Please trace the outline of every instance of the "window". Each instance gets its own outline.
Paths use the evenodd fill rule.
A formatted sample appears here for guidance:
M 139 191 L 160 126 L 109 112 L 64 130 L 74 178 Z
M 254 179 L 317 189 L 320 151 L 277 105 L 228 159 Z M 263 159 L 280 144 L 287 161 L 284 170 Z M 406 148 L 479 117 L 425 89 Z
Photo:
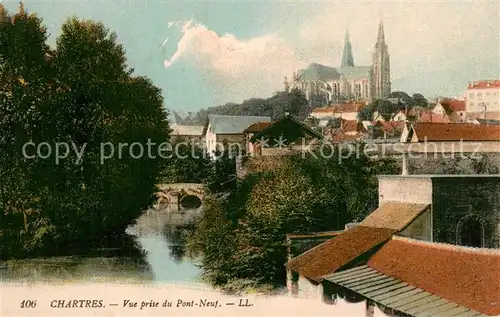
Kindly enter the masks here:
M 355 85 L 355 95 L 357 98 L 361 97 L 361 84 L 357 83 Z
M 335 82 L 334 84 L 333 82 L 333 95 L 338 96 L 339 94 L 339 83 Z

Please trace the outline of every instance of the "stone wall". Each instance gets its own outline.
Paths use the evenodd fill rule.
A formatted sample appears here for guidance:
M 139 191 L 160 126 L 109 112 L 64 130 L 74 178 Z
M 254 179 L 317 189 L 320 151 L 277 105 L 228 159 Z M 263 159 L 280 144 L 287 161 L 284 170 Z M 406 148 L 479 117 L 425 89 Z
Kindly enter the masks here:
M 433 154 L 426 155 L 424 154 L 408 156 L 408 172 L 415 175 L 426 174 L 498 174 L 500 167 L 500 153 L 478 153 L 476 154 L 467 154 L 451 156 L 450 154 Z M 396 163 L 400 166 L 402 166 L 402 160 L 397 158 Z
M 437 178 L 433 179 L 433 221 L 434 241 L 446 243 L 458 244 L 457 238 L 457 231 L 460 230 L 459 225 L 463 225 L 463 221 L 470 217 L 474 217 L 481 223 L 484 228 L 484 246 L 491 248 L 500 248 L 500 176 L 493 176 L 489 177 L 483 177 Z
M 393 176 L 379 176 L 379 206 L 389 201 L 403 202 L 425 204 L 432 204 L 432 182 L 430 178 L 400 176 L 397 175 Z

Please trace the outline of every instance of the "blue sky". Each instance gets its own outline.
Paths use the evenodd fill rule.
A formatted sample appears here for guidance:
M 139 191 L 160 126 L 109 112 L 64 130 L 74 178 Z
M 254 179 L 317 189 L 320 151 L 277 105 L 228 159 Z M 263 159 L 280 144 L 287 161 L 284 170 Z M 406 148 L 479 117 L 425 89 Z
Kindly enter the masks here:
M 135 69 L 136 74 L 148 76 L 162 89 L 167 107 L 180 110 L 195 110 L 229 102 L 238 102 L 253 97 L 266 97 L 283 88 L 284 77 L 313 61 L 334 66 L 339 65 L 345 29 L 350 29 L 355 65 L 371 64 L 371 54 L 376 38 L 378 21 L 383 17 L 391 60 L 391 76 L 394 90 L 402 90 L 409 93 L 420 92 L 429 97 L 441 95 L 452 96 L 462 95 L 468 82 L 474 80 L 496 78 L 500 76 L 499 5 L 497 1 L 422 1 L 418 2 L 392 1 L 281 2 L 249 1 L 240 2 L 220 1 L 173 2 L 159 1 L 24 1 L 26 10 L 37 13 L 47 26 L 53 43 L 60 32 L 61 24 L 70 16 L 101 21 L 118 35 L 119 40 L 125 47 L 129 65 Z M 17 2 L 3 1 L 9 12 L 17 10 Z

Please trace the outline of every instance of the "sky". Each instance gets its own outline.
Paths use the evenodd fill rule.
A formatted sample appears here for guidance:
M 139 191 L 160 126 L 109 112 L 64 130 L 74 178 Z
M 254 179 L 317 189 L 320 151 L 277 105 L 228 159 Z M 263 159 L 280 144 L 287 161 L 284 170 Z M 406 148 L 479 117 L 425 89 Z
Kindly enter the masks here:
M 118 41 L 124 45 L 129 66 L 135 68 L 135 74 L 148 76 L 163 92 L 166 107 L 178 110 L 193 111 L 230 102 L 239 102 L 251 98 L 266 98 L 283 89 L 285 76 L 291 77 L 292 73 L 312 62 L 333 66 L 340 65 L 345 30 L 349 29 L 355 65 L 370 65 L 379 21 L 383 20 L 386 40 L 390 54 L 392 91 L 418 92 L 429 98 L 440 96 L 458 97 L 463 95 L 467 84 L 475 80 L 500 78 L 500 5 L 498 1 L 373 1 L 239 1 L 146 1 L 39 1 L 24 1 L 26 11 L 35 13 L 41 17 L 50 34 L 49 42 L 54 43 L 65 20 L 72 16 L 100 21 L 118 35 Z M 2 0 L 10 12 L 17 10 L 18 2 Z

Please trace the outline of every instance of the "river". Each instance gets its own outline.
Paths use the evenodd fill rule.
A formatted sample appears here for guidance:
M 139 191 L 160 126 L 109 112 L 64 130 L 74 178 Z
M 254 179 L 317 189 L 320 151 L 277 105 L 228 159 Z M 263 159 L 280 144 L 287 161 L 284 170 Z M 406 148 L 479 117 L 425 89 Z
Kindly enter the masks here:
M 17 260 L 10 260 L 6 262 L 6 268 L 0 269 L 0 282 L 6 283 L 57 282 L 100 282 L 129 283 L 200 282 L 200 270 L 194 261 L 185 255 L 184 239 L 199 214 L 200 210 L 194 210 L 183 212 L 178 211 L 177 205 L 171 205 L 161 210 L 149 210 L 137 219 L 135 224 L 126 229 L 127 239 L 122 248 L 93 250 L 85 255 L 64 256 L 44 258 L 36 258 Z
M 36 258 L 6 261 L 7 267 L 0 270 L 0 283 L 87 283 L 91 282 L 104 283 L 143 284 L 168 283 L 188 284 L 197 288 L 210 289 L 208 285 L 201 284 L 200 277 L 201 271 L 194 260 L 186 256 L 184 244 L 186 235 L 191 229 L 201 210 L 194 210 L 183 212 L 179 212 L 175 204 L 161 210 L 149 210 L 137 219 L 136 223 L 126 230 L 127 238 L 122 248 L 94 250 L 86 255 L 63 256 L 44 258 Z M 351 303 L 339 298 L 330 310 L 333 315 L 365 316 L 365 306 L 364 302 Z M 374 316 L 385 316 L 377 307 Z

